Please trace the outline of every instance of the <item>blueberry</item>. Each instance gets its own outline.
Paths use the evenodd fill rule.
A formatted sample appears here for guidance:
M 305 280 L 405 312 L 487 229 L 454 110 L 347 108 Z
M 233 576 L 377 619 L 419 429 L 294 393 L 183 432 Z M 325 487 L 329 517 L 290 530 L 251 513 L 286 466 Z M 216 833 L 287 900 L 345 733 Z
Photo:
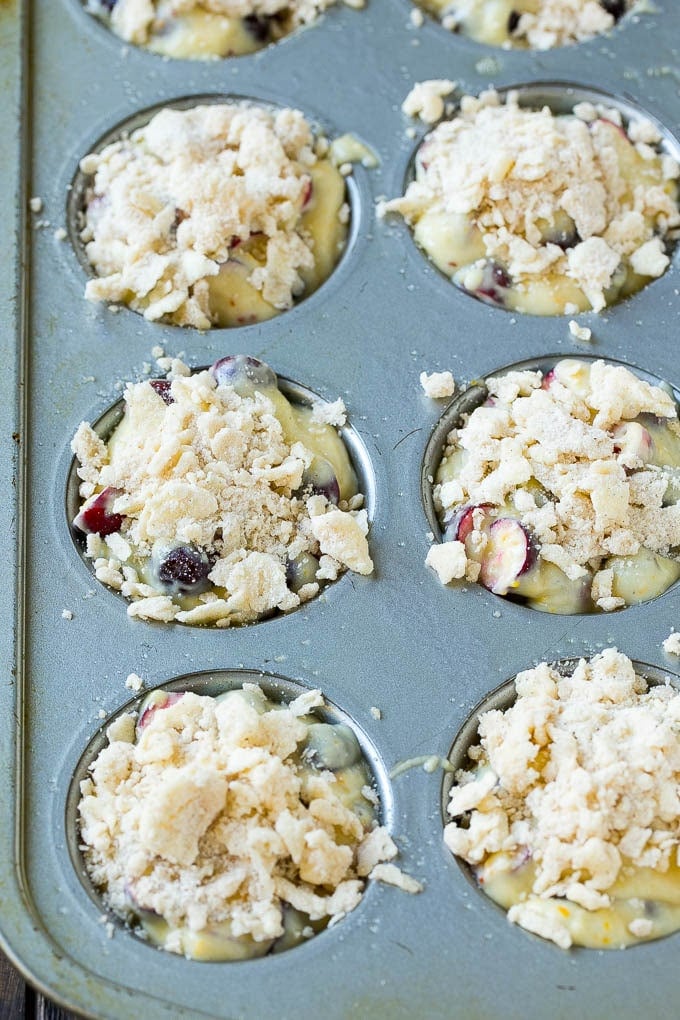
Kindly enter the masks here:
M 198 594 L 207 590 L 211 587 L 208 575 L 213 566 L 211 560 L 206 552 L 193 545 L 160 546 L 156 545 L 152 554 L 152 564 L 155 576 L 165 590 L 170 594 Z
M 261 43 L 266 43 L 271 37 L 270 27 L 272 18 L 255 14 L 248 14 L 243 19 L 243 23 L 245 27 L 256 40 Z
M 574 247 L 581 242 L 582 239 L 575 227 L 572 229 L 568 228 L 558 229 L 544 233 L 544 241 L 555 244 L 564 250 Z
M 626 8 L 625 0 L 600 0 L 601 6 L 617 21 L 622 17 L 625 12 Z
M 261 388 L 276 387 L 277 383 L 277 376 L 270 367 L 263 362 L 249 356 L 240 354 L 227 356 L 216 361 L 212 366 L 210 370 L 218 385 L 228 384 L 237 389 L 244 384 Z
M 330 463 L 325 458 L 314 457 L 309 468 L 303 473 L 301 492 L 325 496 L 331 503 L 338 505 L 340 497 L 340 490 L 338 480 Z
M 171 381 L 166 379 L 155 379 L 150 381 L 150 385 L 168 406 L 175 402 L 171 392 Z
M 341 724 L 314 723 L 309 726 L 307 739 L 303 754 L 305 758 L 318 768 L 333 771 L 349 768 L 360 760 L 362 754 L 360 746 L 354 733 L 348 726 Z
M 507 27 L 508 33 L 511 34 L 515 31 L 519 23 L 520 19 L 520 14 L 516 10 L 512 10 L 508 16 Z
M 302 553 L 294 559 L 287 562 L 286 569 L 286 580 L 289 588 L 296 593 L 306 584 L 314 583 L 316 579 L 316 573 L 319 568 L 319 562 L 316 557 L 309 553 Z

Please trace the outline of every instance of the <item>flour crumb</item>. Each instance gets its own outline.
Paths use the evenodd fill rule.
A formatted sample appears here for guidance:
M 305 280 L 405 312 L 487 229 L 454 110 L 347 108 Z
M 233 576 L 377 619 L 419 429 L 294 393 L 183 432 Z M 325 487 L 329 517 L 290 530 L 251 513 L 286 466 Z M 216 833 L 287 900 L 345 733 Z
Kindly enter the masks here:
M 39 196 L 35 196 L 30 198 L 29 203 L 29 207 L 31 211 L 37 214 L 41 212 L 43 208 L 43 200 Z
M 341 428 L 346 424 L 347 416 L 346 407 L 341 397 L 333 402 L 318 402 L 314 404 L 312 415 L 312 421 L 321 424 L 327 424 L 337 428 Z
M 451 94 L 456 86 L 456 82 L 446 79 L 431 79 L 415 84 L 402 104 L 402 111 L 409 117 L 418 118 L 425 123 L 433 124 L 443 116 L 445 111 L 444 98 Z
M 663 642 L 663 649 L 668 654 L 676 656 L 680 656 L 680 632 L 672 632 Z
M 382 710 L 375 706 L 371 706 L 369 710 L 371 715 L 374 719 L 378 721 L 382 719 Z
M 137 674 L 133 672 L 128 675 L 125 682 L 125 687 L 134 692 L 138 692 L 142 689 L 144 682 L 142 678 Z
M 423 884 L 413 877 L 406 874 L 394 864 L 386 863 L 382 863 L 375 866 L 370 873 L 369 877 L 374 880 L 391 885 L 409 894 L 416 894 L 422 892 L 424 888 Z
M 61 616 L 64 620 L 71 621 L 74 617 L 74 613 L 70 610 L 65 607 L 62 611 Z
M 569 323 L 569 333 L 576 339 L 583 342 L 590 342 L 592 338 L 592 331 L 589 327 L 582 326 L 575 320 L 571 319 Z
M 455 382 L 452 373 L 448 371 L 428 373 L 424 371 L 420 373 L 420 384 L 426 395 L 429 399 L 441 399 L 453 396 L 455 392 Z
M 425 563 L 436 572 L 441 583 L 446 584 L 453 580 L 465 577 L 467 562 L 465 547 L 459 540 L 432 545 L 428 551 Z

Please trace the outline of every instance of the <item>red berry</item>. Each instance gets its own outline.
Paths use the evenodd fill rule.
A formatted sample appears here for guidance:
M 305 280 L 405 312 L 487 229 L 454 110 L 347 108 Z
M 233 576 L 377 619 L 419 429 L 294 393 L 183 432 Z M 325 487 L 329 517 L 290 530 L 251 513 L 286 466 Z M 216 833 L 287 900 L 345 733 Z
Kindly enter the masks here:
M 73 522 L 74 527 L 85 533 L 96 533 L 102 537 L 120 531 L 125 518 L 123 514 L 112 513 L 112 508 L 115 501 L 122 494 L 123 490 L 111 487 L 107 487 L 84 504 Z

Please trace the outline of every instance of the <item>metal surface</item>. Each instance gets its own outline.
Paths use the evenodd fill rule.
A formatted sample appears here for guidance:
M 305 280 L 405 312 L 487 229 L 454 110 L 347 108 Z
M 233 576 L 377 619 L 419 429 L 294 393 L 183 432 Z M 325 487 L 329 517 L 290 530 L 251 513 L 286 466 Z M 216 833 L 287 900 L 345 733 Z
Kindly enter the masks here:
M 65 822 L 66 793 L 81 755 L 100 725 L 98 710 L 114 713 L 129 701 L 123 679 L 134 670 L 152 688 L 184 673 L 239 668 L 273 671 L 322 690 L 365 731 L 385 772 L 401 760 L 423 754 L 444 755 L 474 705 L 506 678 L 537 661 L 587 654 L 613 643 L 636 659 L 666 667 L 660 642 L 678 622 L 678 587 L 652 602 L 608 616 L 553 617 L 501 600 L 477 586 L 445 589 L 424 565 L 430 527 L 419 496 L 423 452 L 442 409 L 424 397 L 417 380 L 420 371 L 450 368 L 459 381 L 482 378 L 508 362 L 584 351 L 568 333 L 567 318 L 529 318 L 482 305 L 448 283 L 416 249 L 404 224 L 376 221 L 375 199 L 400 193 L 417 140 L 407 136 L 400 104 L 413 81 L 451 76 L 467 91 L 537 81 L 577 83 L 632 100 L 677 136 L 680 14 L 674 0 L 658 0 L 654 11 L 626 21 L 607 38 L 547 53 L 491 51 L 427 21 L 418 31 L 410 25 L 408 0 L 370 0 L 366 10 L 333 9 L 318 25 L 256 55 L 207 64 L 172 62 L 123 45 L 85 13 L 77 0 L 0 2 L 3 49 L 3 199 L 15 218 L 10 241 L 15 260 L 3 262 L 4 429 L 0 437 L 4 492 L 10 507 L 1 533 L 4 673 L 0 683 L 0 911 L 2 945 L 35 983 L 65 1005 L 97 1017 L 313 1018 L 502 1018 L 639 1017 L 642 1008 L 664 1018 L 677 1014 L 674 969 L 679 935 L 622 952 L 563 951 L 506 923 L 500 911 L 473 890 L 442 842 L 441 776 L 414 769 L 391 782 L 392 824 L 406 870 L 426 881 L 426 891 L 414 898 L 382 885 L 370 888 L 359 908 L 334 928 L 285 955 L 240 963 L 205 965 L 148 949 L 122 930 L 108 935 L 70 860 Z M 71 457 L 68 442 L 80 419 L 97 419 L 118 397 L 117 381 L 139 378 L 155 344 L 197 366 L 234 351 L 262 357 L 277 371 L 330 398 L 342 395 L 371 462 L 376 492 L 371 542 L 377 572 L 373 578 L 346 576 L 301 611 L 252 626 L 221 631 L 129 621 L 119 597 L 98 585 L 71 542 L 63 508 Z M 191 95 L 231 93 L 299 107 L 333 134 L 354 133 L 381 157 L 379 170 L 356 168 L 353 234 L 347 255 L 331 279 L 300 306 L 264 324 L 206 333 L 149 323 L 129 309 L 114 313 L 83 301 L 85 273 L 69 243 L 54 240 L 53 229 L 67 225 L 67 192 L 81 156 L 104 134 L 146 107 Z M 678 255 L 670 272 L 624 304 L 580 319 L 594 330 L 594 353 L 627 361 L 677 385 Z M 25 242 L 26 198 L 40 194 L 46 207 Z

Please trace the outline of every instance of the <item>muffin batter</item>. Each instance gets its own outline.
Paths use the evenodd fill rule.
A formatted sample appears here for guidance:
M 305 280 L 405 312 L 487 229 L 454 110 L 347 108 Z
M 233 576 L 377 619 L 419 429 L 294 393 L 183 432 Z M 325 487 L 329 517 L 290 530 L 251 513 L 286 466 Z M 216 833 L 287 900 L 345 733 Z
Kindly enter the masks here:
M 571 314 L 590 309 L 597 311 L 631 294 L 665 271 L 669 263 L 665 242 L 674 240 L 680 221 L 677 199 L 678 163 L 659 149 L 660 135 L 649 120 L 636 120 L 623 127 L 619 112 L 580 102 L 570 115 L 554 115 L 548 107 L 538 110 L 521 108 L 515 91 L 508 93 L 505 103 L 494 90 L 477 97 L 463 96 L 457 116 L 440 124 L 427 136 L 417 152 L 415 177 L 403 197 L 380 204 L 379 213 L 400 213 L 413 228 L 415 240 L 444 274 L 476 298 L 510 310 L 539 315 Z
M 346 569 L 369 575 L 373 568 L 366 538 L 368 522 L 347 450 L 334 425 L 345 423 L 342 402 L 309 408 L 290 403 L 278 389 L 275 372 L 258 360 L 239 354 L 218 360 L 210 370 L 190 375 L 188 367 L 175 361 L 172 378 L 130 384 L 125 393 L 125 415 L 106 443 L 87 422 L 80 425 L 71 446 L 80 464 L 82 506 L 73 523 L 76 534 L 87 535 L 85 553 L 93 561 L 96 577 L 132 600 L 127 614 L 148 619 L 225 627 L 296 608 Z
M 680 835 L 680 746 L 678 739 L 680 696 L 673 686 L 648 686 L 625 655 L 609 648 L 589 662 L 581 660 L 572 676 L 565 677 L 545 662 L 516 676 L 517 699 L 509 710 L 484 712 L 479 719 L 480 743 L 468 752 L 474 768 L 458 773 L 447 811 L 454 820 L 445 827 L 444 840 L 451 851 L 471 864 L 483 891 L 508 911 L 508 919 L 566 949 L 573 944 L 600 949 L 619 948 L 664 936 L 680 928 L 680 873 L 677 860 Z
M 466 35 L 480 43 L 507 48 L 517 47 L 541 50 L 580 42 L 609 31 L 633 4 L 633 0 L 423 0 L 423 7 L 440 20 L 446 29 Z
M 680 426 L 675 402 L 665 389 L 646 383 L 621 365 L 565 359 L 544 375 L 539 371 L 514 371 L 487 380 L 488 399 L 451 432 L 435 478 L 434 499 L 440 517 L 445 543 L 431 547 L 427 560 L 445 583 L 457 577 L 480 582 L 493 593 L 521 600 L 536 609 L 556 613 L 606 611 L 648 600 L 662 593 L 680 577 Z
M 328 146 L 322 138 L 316 144 L 309 124 L 299 111 L 286 108 L 275 111 L 243 102 L 161 110 L 143 127 L 81 160 L 81 171 L 93 178 L 86 192 L 82 241 L 96 277 L 87 282 L 85 295 L 89 300 L 125 304 L 152 320 L 207 329 L 213 326 L 236 326 L 265 320 L 292 306 L 297 299 L 314 291 L 331 273 L 345 245 L 349 215 L 344 179 L 328 158 L 314 154 Z
M 256 684 L 212 698 L 188 693 L 154 692 L 143 702 L 136 722 L 124 714 L 108 731 L 109 743 L 90 767 L 91 777 L 81 782 L 80 837 L 87 872 L 112 912 L 137 925 L 158 947 L 199 960 L 239 960 L 292 948 L 356 907 L 372 869 L 398 852 L 388 833 L 376 821 L 377 796 L 357 738 L 347 725 L 325 723 L 312 712 L 325 704 L 319 691 L 306 692 L 287 706 L 270 702 Z
M 176 58 L 205 59 L 252 53 L 315 21 L 336 0 L 88 0 L 87 9 L 100 18 L 123 40 L 167 57 Z M 345 0 L 349 7 L 363 7 L 363 0 Z

